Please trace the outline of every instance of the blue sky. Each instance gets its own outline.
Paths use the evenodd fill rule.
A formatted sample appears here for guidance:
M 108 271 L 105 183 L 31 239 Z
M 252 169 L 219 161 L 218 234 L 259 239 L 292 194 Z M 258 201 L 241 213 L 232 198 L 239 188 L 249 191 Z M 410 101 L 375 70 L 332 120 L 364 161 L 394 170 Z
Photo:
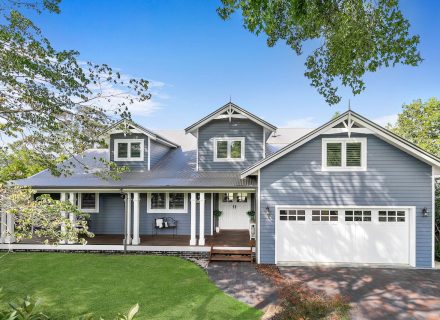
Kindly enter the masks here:
M 401 8 L 411 23 L 411 32 L 421 35 L 420 48 L 424 61 L 418 68 L 400 66 L 367 75 L 366 80 L 367 90 L 353 98 L 348 90 L 342 90 L 343 100 L 340 105 L 329 107 L 304 76 L 304 56 L 299 57 L 289 48 L 282 43 L 273 48 L 267 48 L 265 36 L 255 36 L 242 27 L 241 17 L 237 14 L 229 21 L 223 21 L 215 14 L 220 1 L 143 0 L 119 1 L 104 0 L 88 1 L 64 0 L 61 5 L 60 15 L 46 13 L 34 19 L 57 49 L 75 49 L 81 52 L 80 59 L 101 63 L 106 63 L 130 75 L 152 80 L 153 100 L 147 105 L 134 111 L 133 119 L 152 129 L 165 129 L 184 128 L 227 102 L 232 96 L 232 101 L 278 126 L 313 127 L 325 122 L 337 111 L 343 111 L 347 109 L 349 99 L 354 110 L 382 124 L 394 118 L 401 109 L 402 104 L 420 98 L 440 97 L 440 1 L 425 1 L 401 0 Z

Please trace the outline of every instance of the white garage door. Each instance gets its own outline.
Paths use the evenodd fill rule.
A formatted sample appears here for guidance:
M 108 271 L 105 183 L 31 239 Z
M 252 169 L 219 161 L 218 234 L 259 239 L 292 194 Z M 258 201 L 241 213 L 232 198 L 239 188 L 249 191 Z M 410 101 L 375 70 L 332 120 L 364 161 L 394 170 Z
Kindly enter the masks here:
M 277 207 L 276 226 L 276 260 L 278 264 L 289 263 L 338 263 L 387 264 L 410 264 L 410 224 L 409 209 L 393 208 L 304 208 L 296 207 Z

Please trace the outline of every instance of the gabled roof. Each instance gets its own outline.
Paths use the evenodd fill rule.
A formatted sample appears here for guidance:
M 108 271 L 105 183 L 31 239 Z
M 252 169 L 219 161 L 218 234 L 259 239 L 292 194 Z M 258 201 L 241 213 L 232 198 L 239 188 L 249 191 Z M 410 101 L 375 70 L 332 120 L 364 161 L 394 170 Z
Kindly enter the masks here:
M 363 128 L 376 135 L 385 141 L 391 144 L 405 152 L 438 169 L 440 168 L 440 158 L 428 152 L 368 119 L 353 111 L 349 110 L 293 142 L 282 148 L 276 152 L 257 162 L 250 167 L 241 172 L 241 177 L 243 178 L 255 173 L 260 169 L 289 153 L 309 141 L 335 127 L 340 128 L 341 132 L 345 130 L 350 135 L 351 130 L 356 131 L 356 128 Z
M 100 136 L 104 136 L 109 133 L 113 130 L 120 128 L 122 126 L 128 126 L 128 129 L 131 130 L 135 129 L 140 132 L 146 135 L 155 141 L 157 141 L 170 147 L 175 148 L 179 147 L 179 145 L 154 132 L 130 120 L 126 119 L 122 119 L 111 126 L 102 132 Z
M 221 116 L 228 117 L 232 117 L 237 115 L 241 115 L 257 123 L 272 132 L 276 131 L 277 127 L 271 124 L 251 113 L 231 102 L 228 103 L 213 112 L 190 126 L 185 129 L 185 133 L 190 133 L 212 120 L 216 119 Z

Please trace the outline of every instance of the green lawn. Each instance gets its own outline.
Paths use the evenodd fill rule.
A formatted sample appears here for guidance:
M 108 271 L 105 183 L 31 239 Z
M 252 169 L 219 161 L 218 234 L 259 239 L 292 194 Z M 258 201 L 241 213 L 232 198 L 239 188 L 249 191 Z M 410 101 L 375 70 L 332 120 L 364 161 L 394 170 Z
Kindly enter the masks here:
M 125 312 L 133 305 L 139 302 L 140 308 L 139 319 L 259 319 L 262 313 L 226 295 L 213 284 L 203 270 L 194 264 L 180 258 L 155 256 L 80 254 L 42 253 L 12 253 L 4 255 L 0 252 L 0 284 L 3 289 L 3 297 L 0 303 L 0 309 L 5 307 L 9 301 L 29 295 L 40 299 L 45 312 L 60 319 L 71 319 L 90 312 L 110 320 L 119 312 Z

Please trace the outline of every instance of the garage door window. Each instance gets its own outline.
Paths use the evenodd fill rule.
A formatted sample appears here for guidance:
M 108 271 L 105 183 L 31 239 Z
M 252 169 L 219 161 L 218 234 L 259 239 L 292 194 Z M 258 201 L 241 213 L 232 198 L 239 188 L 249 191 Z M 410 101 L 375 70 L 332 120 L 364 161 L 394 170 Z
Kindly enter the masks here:
M 280 210 L 280 220 L 283 221 L 305 221 L 305 210 Z
M 384 211 L 379 211 L 379 222 L 405 222 L 406 217 L 405 215 L 405 211 L 397 211 L 391 210 L 393 211 L 388 211 L 382 210 Z
M 338 221 L 338 211 L 336 210 L 312 210 L 312 221 Z
M 346 210 L 345 213 L 345 221 L 350 222 L 371 222 L 371 211 L 355 210 Z

